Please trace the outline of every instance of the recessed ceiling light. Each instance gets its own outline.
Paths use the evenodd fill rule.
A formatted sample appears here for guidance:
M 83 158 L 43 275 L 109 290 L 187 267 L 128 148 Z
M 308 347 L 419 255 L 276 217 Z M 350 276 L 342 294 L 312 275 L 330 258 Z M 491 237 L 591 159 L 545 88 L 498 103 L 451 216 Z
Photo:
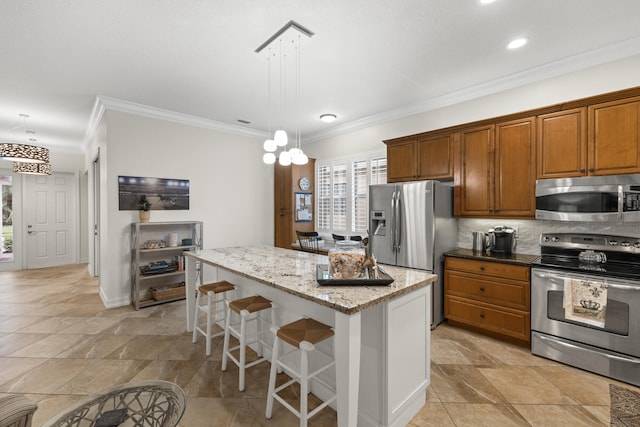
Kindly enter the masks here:
M 330 114 L 322 114 L 320 117 L 321 120 L 326 123 L 330 123 L 336 120 L 337 116 L 334 114 L 328 113 Z
M 497 0 L 480 0 L 480 3 L 483 4 L 489 4 L 494 2 Z
M 525 37 L 521 37 L 523 38 L 518 38 L 513 40 L 507 45 L 507 49 L 517 49 L 525 45 L 529 42 L 529 38 Z

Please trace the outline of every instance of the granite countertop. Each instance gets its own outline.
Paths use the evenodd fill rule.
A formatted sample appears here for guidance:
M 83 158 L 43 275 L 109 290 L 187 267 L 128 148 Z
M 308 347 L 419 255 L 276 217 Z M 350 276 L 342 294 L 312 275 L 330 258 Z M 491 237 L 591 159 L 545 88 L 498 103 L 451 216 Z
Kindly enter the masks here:
M 512 264 L 529 265 L 539 256 L 537 255 L 512 253 L 507 255 L 505 254 L 493 254 L 489 252 L 475 252 L 471 249 L 459 248 L 445 253 L 443 254 L 446 256 L 461 258 L 500 262 Z
M 190 256 L 211 265 L 216 266 L 294 295 L 348 314 L 352 314 L 428 285 L 436 280 L 437 276 L 425 271 L 383 265 L 385 272 L 395 279 L 392 284 L 384 286 L 320 286 L 316 280 L 316 264 L 328 264 L 328 256 L 268 246 L 241 246 L 185 252 L 185 256 Z

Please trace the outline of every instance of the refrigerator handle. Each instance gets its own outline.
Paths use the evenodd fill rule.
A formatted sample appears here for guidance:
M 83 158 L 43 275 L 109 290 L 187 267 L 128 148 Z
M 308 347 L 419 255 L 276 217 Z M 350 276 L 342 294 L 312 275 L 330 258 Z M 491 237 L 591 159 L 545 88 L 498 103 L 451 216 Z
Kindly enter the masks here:
M 396 250 L 399 252 L 401 248 L 402 227 L 401 214 L 402 207 L 403 201 L 401 198 L 401 194 L 402 193 L 398 192 L 396 203 L 395 227 L 396 234 L 395 237 Z
M 395 254 L 396 248 L 396 241 L 395 226 L 396 200 L 396 191 L 394 190 L 392 194 L 391 203 L 391 219 L 390 224 L 391 228 L 390 232 L 391 236 L 392 250 Z

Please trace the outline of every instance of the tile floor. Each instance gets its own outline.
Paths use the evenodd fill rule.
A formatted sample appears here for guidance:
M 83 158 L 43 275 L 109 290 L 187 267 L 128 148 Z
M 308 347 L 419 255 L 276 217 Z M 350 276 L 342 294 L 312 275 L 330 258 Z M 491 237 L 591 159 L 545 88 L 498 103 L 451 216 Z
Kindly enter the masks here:
M 21 393 L 39 404 L 34 419 L 35 426 L 85 396 L 124 382 L 151 379 L 164 379 L 181 385 L 188 397 L 187 409 L 180 426 L 296 426 L 297 419 L 276 402 L 272 420 L 263 418 L 268 377 L 268 363 L 247 371 L 247 389 L 242 393 L 237 390 L 237 368 L 231 364 L 227 372 L 220 372 L 221 338 L 215 340 L 212 355 L 205 358 L 203 337 L 195 345 L 191 343 L 191 334 L 184 330 L 184 301 L 134 311 L 130 306 L 106 310 L 98 295 L 98 281 L 87 274 L 87 265 L 68 266 L 25 271 L 0 273 L 0 394 Z M 609 383 L 620 383 L 531 355 L 528 350 L 446 325 L 440 325 L 432 334 L 432 366 L 431 385 L 427 392 L 427 404 L 411 422 L 410 426 L 603 426 L 609 424 Z M 336 424 L 335 411 L 326 409 L 311 420 L 310 426 L 332 426 Z

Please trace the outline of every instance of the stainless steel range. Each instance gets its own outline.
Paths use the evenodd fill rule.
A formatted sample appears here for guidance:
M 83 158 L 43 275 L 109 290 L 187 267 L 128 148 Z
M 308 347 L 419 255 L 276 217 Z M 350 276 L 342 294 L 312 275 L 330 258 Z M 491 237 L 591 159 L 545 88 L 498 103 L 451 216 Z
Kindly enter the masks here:
M 532 264 L 531 301 L 532 353 L 589 371 L 640 386 L 640 238 L 594 234 L 550 233 L 540 236 L 541 256 Z

